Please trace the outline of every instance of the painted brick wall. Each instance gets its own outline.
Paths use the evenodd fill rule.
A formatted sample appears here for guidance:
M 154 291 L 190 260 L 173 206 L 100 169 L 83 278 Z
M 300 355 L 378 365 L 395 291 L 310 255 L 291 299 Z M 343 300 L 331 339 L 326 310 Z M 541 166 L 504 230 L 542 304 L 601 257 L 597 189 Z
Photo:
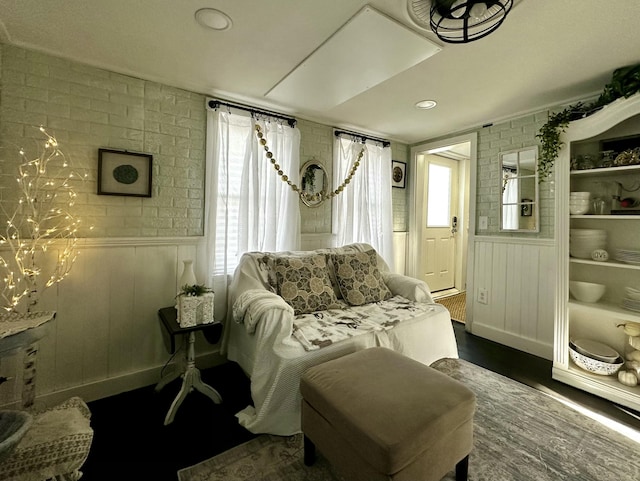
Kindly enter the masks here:
M 0 116 L 0 132 L 3 146 L 23 146 L 28 149 L 34 144 L 29 139 L 42 137 L 37 128 L 42 125 L 57 138 L 62 151 L 76 167 L 90 174 L 75 205 L 85 225 L 94 224 L 94 232 L 81 234 L 93 237 L 146 236 L 186 236 L 202 234 L 203 227 L 205 118 L 204 96 L 103 70 L 12 46 L 2 45 Z M 98 151 L 100 147 L 153 153 L 153 198 L 111 196 L 98 196 L 96 187 Z M 9 149 L 5 149 L 2 186 L 11 185 L 17 159 Z
M 301 132 L 300 163 L 301 167 L 308 161 L 313 159 L 326 168 L 329 185 L 333 187 L 333 127 L 315 123 L 307 120 L 299 119 L 296 125 Z M 301 232 L 311 234 L 332 233 L 331 201 L 326 201 L 312 208 L 300 202 Z
M 57 138 L 62 151 L 69 157 L 75 166 L 89 172 L 89 179 L 82 185 L 76 208 L 85 225 L 93 225 L 95 230 L 82 232 L 83 237 L 159 237 L 203 235 L 205 134 L 206 130 L 205 96 L 153 82 L 122 75 L 51 56 L 0 43 L 0 142 L 4 147 L 0 161 L 0 201 L 10 199 L 18 159 L 17 148 L 42 137 L 37 128 L 42 125 Z M 151 198 L 144 198 L 96 195 L 98 148 L 119 149 L 153 154 L 153 190 Z M 314 158 L 324 165 L 332 179 L 332 127 L 300 119 L 297 125 L 301 132 L 301 164 Z M 331 233 L 331 202 L 326 202 L 314 209 L 301 205 L 301 233 Z M 394 230 L 407 230 L 406 189 L 394 189 Z M 405 144 L 392 143 L 393 159 L 406 161 L 408 148 Z
M 407 145 L 394 142 L 391 143 L 392 155 L 392 159 L 406 163 L 405 179 L 405 188 L 392 188 L 392 197 L 393 215 L 394 219 L 393 226 L 394 232 L 407 232 L 409 215 L 408 208 L 408 187 L 411 176 L 409 161 L 410 150 Z
M 541 144 L 535 136 L 548 118 L 548 110 L 533 114 L 528 115 L 506 122 L 483 128 L 478 131 L 478 155 L 477 178 L 476 213 L 476 227 L 480 216 L 488 216 L 488 229 L 475 232 L 479 235 L 521 236 L 528 235 L 543 238 L 553 238 L 554 212 L 554 186 L 553 177 L 539 184 L 540 210 L 540 232 L 529 234 L 520 232 L 516 233 L 506 233 L 500 232 L 500 200 L 502 185 L 502 177 L 499 166 L 499 153 L 507 151 Z
M 309 160 L 316 160 L 325 167 L 331 183 L 333 178 L 333 127 L 299 119 L 297 125 L 301 132 L 301 143 L 300 160 L 301 166 Z M 309 207 L 301 203 L 301 233 L 331 233 L 332 226 L 331 207 L 331 202 L 327 201 L 318 206 Z M 406 231 L 408 226 L 407 195 L 407 189 L 394 189 L 392 193 L 394 224 L 394 231 Z M 408 154 L 408 145 L 391 141 L 392 159 L 407 162 Z

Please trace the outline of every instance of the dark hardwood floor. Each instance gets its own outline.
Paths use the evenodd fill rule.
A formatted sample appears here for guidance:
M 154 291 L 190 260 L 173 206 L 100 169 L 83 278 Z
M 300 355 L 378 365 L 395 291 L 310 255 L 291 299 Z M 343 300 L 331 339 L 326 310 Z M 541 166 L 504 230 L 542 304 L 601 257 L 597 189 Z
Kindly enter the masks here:
M 234 414 L 251 403 L 249 383 L 239 367 L 231 362 L 202 371 L 203 380 L 219 391 L 224 401 L 218 406 L 197 391 L 189 394 L 178 411 L 172 424 L 164 426 L 164 418 L 181 385 L 178 379 L 158 393 L 150 386 L 88 403 L 91 410 L 94 438 L 89 457 L 83 468 L 83 481 L 130 480 L 177 481 L 177 470 L 198 463 L 256 436 L 238 425 Z M 640 431 L 640 418 L 638 413 L 629 413 L 610 402 L 551 379 L 551 362 L 466 333 L 463 323 L 453 322 L 461 358 L 554 395 L 573 401 Z

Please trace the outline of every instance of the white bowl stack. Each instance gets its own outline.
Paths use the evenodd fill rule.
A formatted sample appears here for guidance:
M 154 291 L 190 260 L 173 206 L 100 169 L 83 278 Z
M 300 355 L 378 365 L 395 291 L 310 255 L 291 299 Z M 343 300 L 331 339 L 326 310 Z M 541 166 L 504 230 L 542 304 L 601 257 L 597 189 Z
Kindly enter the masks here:
M 580 215 L 589 213 L 591 206 L 591 192 L 570 192 L 569 206 L 570 214 L 575 215 Z
M 574 298 L 580 301 L 590 303 L 596 303 L 604 295 L 606 288 L 605 284 L 601 284 L 579 281 L 569 281 L 569 288 L 570 292 Z
M 571 257 L 590 259 L 593 251 L 599 249 L 605 249 L 607 244 L 607 234 L 606 230 L 594 229 L 570 229 L 569 248 Z

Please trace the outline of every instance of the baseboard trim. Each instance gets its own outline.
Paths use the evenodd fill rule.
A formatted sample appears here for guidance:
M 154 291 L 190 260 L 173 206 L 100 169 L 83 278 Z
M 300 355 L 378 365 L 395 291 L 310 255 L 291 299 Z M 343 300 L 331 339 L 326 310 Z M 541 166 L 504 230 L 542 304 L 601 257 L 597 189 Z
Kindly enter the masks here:
M 37 395 L 34 405 L 35 409 L 54 406 L 72 397 L 77 396 L 81 398 L 86 402 L 90 402 L 140 388 L 156 384 L 160 381 L 162 366 L 155 367 L 117 377 L 101 380 L 48 393 Z M 196 366 L 200 369 L 205 369 L 226 363 L 227 359 L 217 351 L 197 357 Z M 2 409 L 21 409 L 20 401 L 16 401 L 0 407 Z
M 474 322 L 471 327 L 471 333 L 478 336 L 528 353 L 549 360 L 553 360 L 553 345 L 542 342 L 534 339 L 522 337 L 518 335 L 500 330 L 482 323 Z

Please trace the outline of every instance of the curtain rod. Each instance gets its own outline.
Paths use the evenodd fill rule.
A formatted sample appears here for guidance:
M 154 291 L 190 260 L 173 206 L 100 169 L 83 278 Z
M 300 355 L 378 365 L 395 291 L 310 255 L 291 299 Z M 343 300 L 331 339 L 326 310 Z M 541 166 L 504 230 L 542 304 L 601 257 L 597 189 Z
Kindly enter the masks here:
M 335 136 L 340 137 L 338 136 L 344 135 L 351 136 L 356 138 L 360 140 L 364 143 L 366 140 L 370 140 L 375 141 L 382 143 L 383 147 L 390 147 L 390 141 L 383 139 L 365 135 L 353 132 L 341 130 L 335 130 Z
M 226 106 L 250 112 L 252 114 L 262 114 L 271 117 L 284 120 L 287 122 L 290 127 L 294 128 L 297 122 L 295 118 L 286 116 L 278 113 L 249 106 L 241 104 L 224 101 L 217 99 L 213 99 L 208 101 L 208 106 L 213 109 L 214 109 L 220 106 Z

